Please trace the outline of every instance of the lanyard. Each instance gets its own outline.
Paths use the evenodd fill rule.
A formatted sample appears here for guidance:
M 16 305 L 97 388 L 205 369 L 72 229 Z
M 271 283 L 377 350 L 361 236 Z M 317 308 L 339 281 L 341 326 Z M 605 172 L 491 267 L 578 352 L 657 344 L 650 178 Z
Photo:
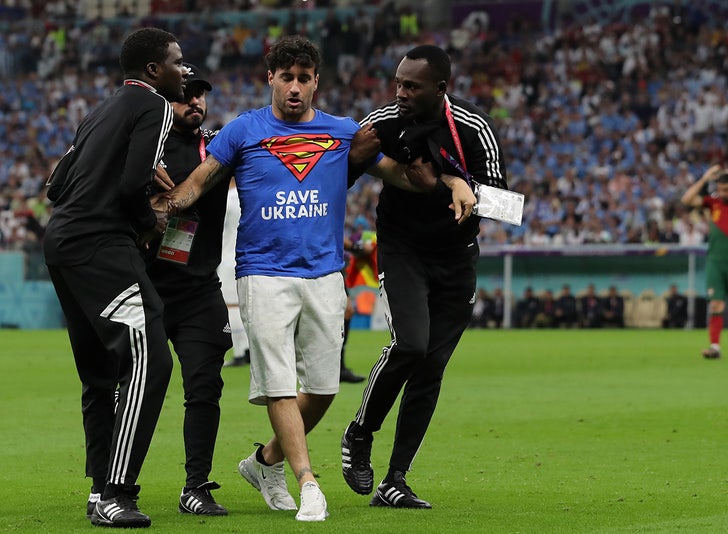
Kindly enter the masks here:
M 449 100 L 445 94 L 444 103 L 446 117 L 453 141 L 457 151 L 460 161 L 460 163 L 442 147 L 440 147 L 440 154 L 450 162 L 458 171 L 462 173 L 469 185 L 472 186 L 471 181 L 472 176 L 467 170 L 466 163 L 463 150 L 450 107 Z
M 201 162 L 204 162 L 206 158 L 206 147 L 205 143 L 204 136 L 200 136 L 199 149 L 199 153 Z
M 473 180 L 473 177 L 457 160 L 442 147 L 440 147 L 439 151 L 442 157 L 443 157 L 457 170 L 462 174 L 469 186 L 473 187 L 472 186 L 471 180 Z
M 128 79 L 130 80 L 126 80 L 122 83 L 125 85 L 130 85 L 142 87 L 147 89 L 153 92 L 157 91 L 150 85 L 140 81 L 134 80 Z

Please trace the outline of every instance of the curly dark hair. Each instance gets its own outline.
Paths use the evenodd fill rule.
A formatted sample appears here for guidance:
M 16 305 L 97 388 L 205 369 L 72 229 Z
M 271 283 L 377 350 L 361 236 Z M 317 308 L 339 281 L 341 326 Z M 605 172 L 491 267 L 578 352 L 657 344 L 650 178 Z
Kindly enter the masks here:
M 177 42 L 176 36 L 164 30 L 157 28 L 148 27 L 139 29 L 128 35 L 124 41 L 120 52 L 119 61 L 121 67 L 124 74 L 137 73 L 142 73 L 145 69 L 147 64 L 151 62 L 164 62 L 168 54 L 168 47 L 170 42 Z
M 319 51 L 314 44 L 307 39 L 297 35 L 284 37 L 275 43 L 271 48 L 265 59 L 269 71 L 274 73 L 279 69 L 288 69 L 296 64 L 304 68 L 314 68 L 314 73 L 318 74 L 319 68 L 321 64 L 321 56 Z

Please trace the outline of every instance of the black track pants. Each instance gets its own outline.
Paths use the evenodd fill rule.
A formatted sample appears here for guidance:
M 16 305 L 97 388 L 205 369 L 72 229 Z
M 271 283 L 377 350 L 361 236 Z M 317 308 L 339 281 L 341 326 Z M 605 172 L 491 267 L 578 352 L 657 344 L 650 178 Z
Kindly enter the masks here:
M 82 387 L 82 409 L 86 443 L 86 474 L 96 479 L 106 477 L 107 483 L 130 488 L 135 484 L 148 450 L 161 409 L 171 373 L 172 361 L 162 320 L 162 303 L 145 272 L 145 265 L 135 248 L 119 246 L 100 249 L 87 264 L 68 266 L 49 265 L 49 271 L 67 321 L 69 337 Z M 118 410 L 114 411 L 114 393 L 118 386 L 120 392 Z
M 215 288 L 205 293 L 166 304 L 164 321 L 169 338 L 172 342 L 180 363 L 184 389 L 185 409 L 183 430 L 186 458 L 185 467 L 187 488 L 194 488 L 208 481 L 211 470 L 220 417 L 220 400 L 223 387 L 221 372 L 225 353 L 232 346 L 227 306 L 219 289 Z
M 446 365 L 471 317 L 476 281 L 475 265 L 479 251 L 474 245 L 472 255 L 457 259 L 424 257 L 413 251 L 402 247 L 384 247 L 381 243 L 378 251 L 380 292 L 392 337 L 392 343 L 384 348 L 371 373 L 356 420 L 367 432 L 374 432 L 380 429 L 399 393 L 403 390 L 390 465 L 395 470 L 408 471 L 421 445 L 436 406 Z

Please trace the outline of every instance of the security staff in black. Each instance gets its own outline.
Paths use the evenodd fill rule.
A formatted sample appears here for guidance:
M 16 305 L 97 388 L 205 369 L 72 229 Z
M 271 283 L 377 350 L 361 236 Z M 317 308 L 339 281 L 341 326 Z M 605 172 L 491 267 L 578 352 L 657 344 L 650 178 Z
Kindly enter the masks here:
M 54 204 L 44 241 L 45 260 L 67 322 L 68 333 L 82 387 L 82 408 L 86 445 L 86 475 L 94 480 L 86 511 L 93 524 L 114 527 L 147 527 L 152 521 L 137 508 L 139 486 L 135 485 L 156 425 L 171 374 L 172 360 L 162 319 L 163 305 L 146 272 L 145 264 L 135 242 L 140 235 L 165 228 L 167 214 L 155 213 L 146 194 L 172 124 L 173 112 L 168 100 L 182 100 L 185 70 L 181 50 L 173 34 L 154 28 L 145 28 L 129 34 L 121 47 L 120 62 L 125 78 L 123 86 L 81 121 L 72 146 L 51 175 L 48 197 Z M 119 394 L 117 410 L 114 403 L 117 385 Z
M 151 243 L 147 257 L 147 271 L 164 304 L 164 322 L 167 334 L 180 361 L 185 399 L 184 431 L 186 483 L 180 497 L 179 512 L 201 515 L 227 515 L 227 510 L 215 501 L 210 492 L 220 486 L 209 479 L 220 418 L 219 402 L 223 386 L 221 371 L 226 351 L 232 346 L 227 306 L 224 300 L 216 270 L 221 259 L 222 233 L 227 201 L 228 184 L 221 182 L 215 186 L 190 209 L 171 219 L 163 238 Z M 174 123 L 166 143 L 163 162 L 167 170 L 160 170 L 160 181 L 170 187 L 184 180 L 206 157 L 206 146 L 216 132 L 200 128 L 207 114 L 206 92 L 212 90 L 211 84 L 203 79 L 197 66 L 186 64 L 190 71 L 186 78 L 184 103 L 173 103 Z
M 388 472 L 376 490 L 370 505 L 412 508 L 431 508 L 430 503 L 417 497 L 407 485 L 405 477 L 421 445 L 437 403 L 445 368 L 471 318 L 476 286 L 476 263 L 479 253 L 476 237 L 479 230 L 479 219 L 465 214 L 458 221 L 452 216 L 450 191 L 443 185 L 453 180 L 475 181 L 500 188 L 506 188 L 506 175 L 502 149 L 491 118 L 468 102 L 446 94 L 450 73 L 450 62 L 446 53 L 438 47 L 426 45 L 413 48 L 399 64 L 396 75 L 397 100 L 370 113 L 361 124 L 372 123 L 381 142 L 381 152 L 404 164 L 420 156 L 443 175 L 430 194 L 411 193 L 384 184 L 377 209 L 378 260 L 380 292 L 391 333 L 391 344 L 385 348 L 371 371 L 360 408 L 342 437 L 342 467 L 345 480 L 356 493 L 367 494 L 373 490 L 373 471 L 370 461 L 373 433 L 379 430 L 399 394 L 403 389 Z

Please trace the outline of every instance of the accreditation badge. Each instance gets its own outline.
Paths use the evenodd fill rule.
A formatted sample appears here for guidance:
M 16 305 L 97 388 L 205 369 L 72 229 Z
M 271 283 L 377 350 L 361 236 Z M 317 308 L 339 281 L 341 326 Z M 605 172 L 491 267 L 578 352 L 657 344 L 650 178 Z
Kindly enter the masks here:
M 198 222 L 193 220 L 177 217 L 172 217 L 169 220 L 158 251 L 157 257 L 164 260 L 185 265 L 188 264 L 191 248 L 197 228 Z
M 474 192 L 477 198 L 477 202 L 473 210 L 473 214 L 482 217 L 503 221 L 515 225 L 521 226 L 525 198 L 523 194 L 476 183 Z

